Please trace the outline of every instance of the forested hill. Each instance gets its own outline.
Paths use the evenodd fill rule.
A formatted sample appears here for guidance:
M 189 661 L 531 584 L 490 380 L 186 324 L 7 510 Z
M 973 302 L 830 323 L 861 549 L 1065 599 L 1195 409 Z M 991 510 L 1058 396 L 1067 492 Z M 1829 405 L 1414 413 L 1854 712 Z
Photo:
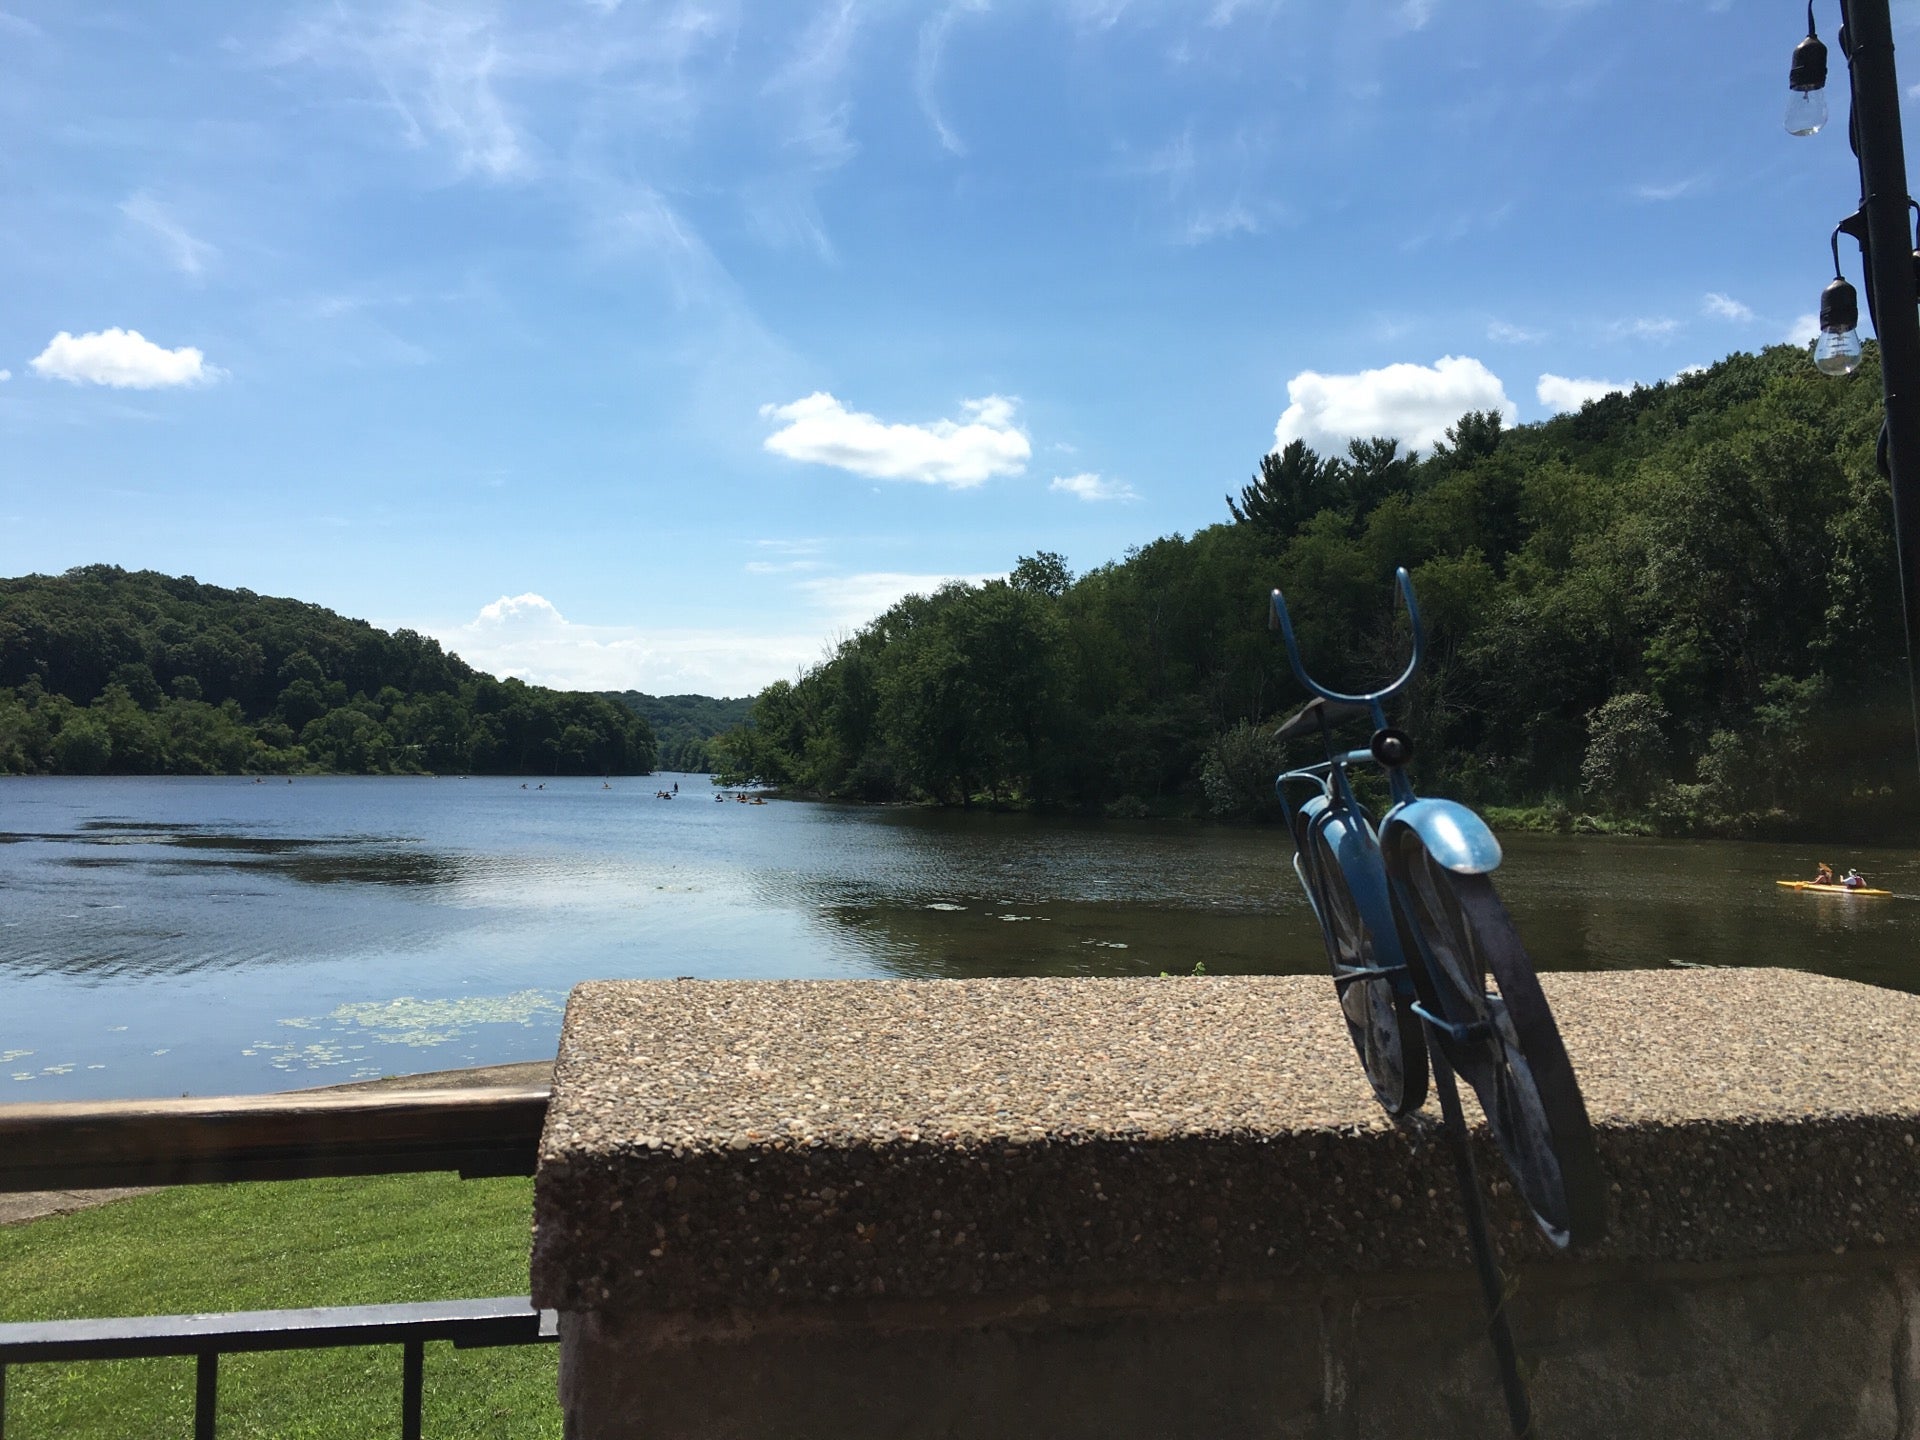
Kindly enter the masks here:
M 709 772 L 714 769 L 707 742 L 714 736 L 746 722 L 752 697 L 720 698 L 691 694 L 656 696 L 630 691 L 602 693 L 645 717 L 651 725 L 659 746 L 658 763 L 660 769 L 696 773 Z
M 1533 810 L 1536 821 L 1650 827 L 1674 832 L 1912 834 L 1917 798 L 1888 490 L 1872 458 L 1881 412 L 1877 355 L 1846 382 L 1819 376 L 1802 352 L 1783 345 L 1513 430 L 1492 413 L 1464 415 L 1434 452 L 1416 457 L 1384 436 L 1324 456 L 1300 444 L 1253 460 L 1253 477 L 1211 477 L 1228 496 L 1219 525 L 1150 542 L 1077 578 L 1050 553 L 1020 558 L 1008 579 L 902 600 L 801 678 L 758 695 L 748 725 L 718 739 L 723 775 L 844 797 L 1033 803 L 1124 813 L 1180 811 L 1267 817 L 1282 756 L 1269 737 L 1273 722 L 1305 699 L 1266 620 L 1269 590 L 1283 587 L 1315 674 L 1339 688 L 1362 689 L 1396 672 L 1406 651 L 1390 575 L 1399 564 L 1412 570 L 1429 633 L 1428 665 L 1399 715 L 1418 740 L 1414 773 L 1423 789 Z
M 0 580 L 0 773 L 196 774 L 258 772 L 601 774 L 650 772 L 656 743 L 646 719 L 600 696 L 552 690 L 478 673 L 432 639 L 404 629 L 390 634 L 312 604 L 201 584 L 193 579 L 95 564 L 50 576 Z

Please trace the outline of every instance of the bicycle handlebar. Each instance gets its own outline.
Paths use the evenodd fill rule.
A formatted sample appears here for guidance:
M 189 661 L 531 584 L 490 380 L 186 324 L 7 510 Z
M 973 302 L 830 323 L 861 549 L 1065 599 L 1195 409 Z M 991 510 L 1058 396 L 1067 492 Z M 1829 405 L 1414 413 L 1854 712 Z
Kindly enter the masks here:
M 1272 593 L 1272 620 L 1282 632 L 1291 666 L 1296 677 L 1311 692 L 1329 701 L 1361 705 L 1375 705 L 1397 693 L 1409 683 L 1418 670 L 1424 652 L 1424 638 L 1411 579 L 1405 567 L 1398 567 L 1394 575 L 1407 608 L 1412 634 L 1411 658 L 1404 672 L 1388 686 L 1377 691 L 1355 695 L 1334 691 L 1316 682 L 1306 671 L 1282 593 L 1277 587 Z

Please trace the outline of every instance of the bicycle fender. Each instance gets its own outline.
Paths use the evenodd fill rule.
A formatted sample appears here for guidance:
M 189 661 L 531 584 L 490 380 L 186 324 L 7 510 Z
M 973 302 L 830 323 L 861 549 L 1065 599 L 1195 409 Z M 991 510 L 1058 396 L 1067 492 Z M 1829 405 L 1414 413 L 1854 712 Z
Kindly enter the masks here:
M 1362 919 L 1372 935 L 1376 957 L 1384 965 L 1402 964 L 1384 864 L 1377 841 L 1370 827 L 1349 812 L 1335 812 L 1323 821 L 1325 839 L 1332 849 Z
M 1464 874 L 1488 874 L 1499 866 L 1503 857 L 1499 842 L 1482 818 L 1462 804 L 1444 799 L 1418 799 L 1398 808 L 1388 817 L 1386 829 L 1389 834 L 1400 825 L 1412 829 L 1433 857 L 1448 870 Z

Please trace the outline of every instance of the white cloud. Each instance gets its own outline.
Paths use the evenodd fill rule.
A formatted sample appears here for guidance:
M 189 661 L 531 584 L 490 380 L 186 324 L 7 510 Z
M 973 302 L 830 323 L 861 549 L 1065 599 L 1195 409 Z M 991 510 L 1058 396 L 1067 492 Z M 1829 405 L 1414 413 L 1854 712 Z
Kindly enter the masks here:
M 29 362 L 32 369 L 43 377 L 122 388 L 149 389 L 198 384 L 222 378 L 224 372 L 205 363 L 202 352 L 193 346 L 169 350 L 145 339 L 139 332 L 117 328 L 75 336 L 64 330 L 55 335 L 43 351 Z
M 1349 375 L 1328 375 L 1306 370 L 1288 382 L 1289 404 L 1275 427 L 1276 449 L 1297 438 L 1317 448 L 1334 448 L 1353 438 L 1389 436 L 1418 451 L 1444 440 L 1444 431 L 1469 410 L 1495 410 L 1510 424 L 1518 415 L 1499 378 L 1475 358 L 1445 356 L 1430 366 L 1401 363 Z
M 1820 335 L 1820 324 L 1817 312 L 1807 312 L 1796 318 L 1782 338 L 1782 343 L 1804 347 L 1812 344 Z
M 0 383 L 4 383 L 12 378 L 12 372 L 8 369 L 0 369 Z
M 123 201 L 119 208 L 124 216 L 159 239 L 170 263 L 183 274 L 197 280 L 218 253 L 214 246 L 193 236 L 158 202 L 144 193 L 138 193 Z
M 697 693 L 722 696 L 751 694 L 819 660 L 838 636 L 854 632 L 909 594 L 929 594 L 953 580 L 975 585 L 1004 577 L 1004 572 L 962 574 L 871 572 L 790 581 L 796 627 L 787 631 L 667 628 L 571 622 L 551 600 L 536 592 L 500 596 L 463 624 L 396 622 L 432 636 L 481 671 L 559 688 L 596 690 L 633 688 L 652 694 Z M 816 542 L 758 542 L 778 552 Z
M 821 577 L 800 582 L 796 587 L 824 620 L 829 631 L 852 631 L 869 622 L 902 598 L 914 594 L 929 594 L 954 580 L 976 586 L 988 580 L 1004 578 L 1004 572 L 965 574 L 871 572 L 833 577 Z
M 1031 443 L 1014 422 L 1016 399 L 996 395 L 962 402 L 963 420 L 943 419 L 924 424 L 885 423 L 869 413 L 851 411 L 830 393 L 817 392 L 785 405 L 762 405 L 761 416 L 786 423 L 763 441 L 766 450 L 799 461 L 837 467 L 863 476 L 945 485 L 956 489 L 973 488 L 992 476 L 1022 473 L 1031 454 Z
M 456 625 L 413 624 L 409 627 L 432 635 L 478 670 L 566 689 L 637 689 L 650 693 L 749 694 L 819 658 L 822 636 L 814 628 L 783 633 L 578 624 L 568 620 L 546 597 L 531 592 L 502 597 L 482 608 L 472 621 Z
M 1070 476 L 1053 478 L 1049 490 L 1069 493 L 1086 502 L 1133 501 L 1140 497 L 1125 483 L 1106 479 L 1095 473 L 1085 472 Z
M 1747 305 L 1719 292 L 1709 292 L 1702 299 L 1702 312 L 1712 317 L 1742 323 L 1755 319 L 1753 310 Z
M 1556 413 L 1578 410 L 1589 402 L 1615 392 L 1628 392 L 1634 388 L 1634 382 L 1624 382 L 1587 378 L 1571 378 L 1544 372 L 1539 378 L 1535 391 L 1540 402 Z
M 1543 332 L 1529 329 L 1500 320 L 1489 321 L 1486 331 L 1487 337 L 1492 342 L 1518 344 L 1536 342 L 1544 338 Z

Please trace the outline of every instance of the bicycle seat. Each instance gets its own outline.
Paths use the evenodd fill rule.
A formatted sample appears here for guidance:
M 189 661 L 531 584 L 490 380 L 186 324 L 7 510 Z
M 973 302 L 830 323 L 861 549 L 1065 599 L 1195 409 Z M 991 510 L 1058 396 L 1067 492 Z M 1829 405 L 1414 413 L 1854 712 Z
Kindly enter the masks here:
M 1316 731 L 1323 725 L 1331 726 L 1350 719 L 1371 718 L 1371 709 L 1367 704 L 1333 700 L 1317 697 L 1310 701 L 1296 714 L 1281 725 L 1275 733 L 1275 739 L 1285 742 L 1311 731 Z

